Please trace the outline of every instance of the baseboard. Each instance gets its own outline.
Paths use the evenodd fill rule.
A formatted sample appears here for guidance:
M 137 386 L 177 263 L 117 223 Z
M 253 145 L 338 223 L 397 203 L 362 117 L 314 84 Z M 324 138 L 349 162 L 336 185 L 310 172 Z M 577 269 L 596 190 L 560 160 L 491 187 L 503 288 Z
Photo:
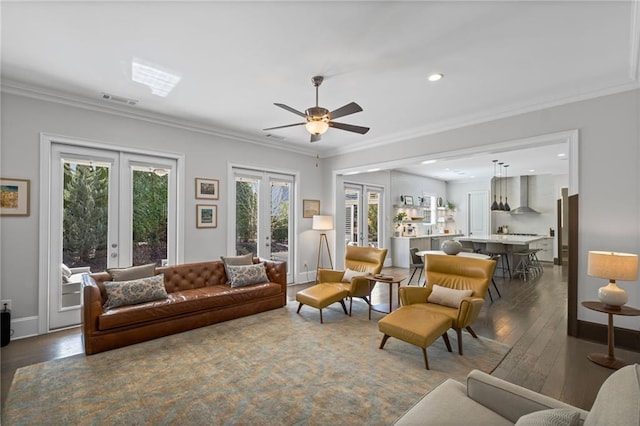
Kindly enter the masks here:
M 26 317 L 14 319 L 11 320 L 10 328 L 13 330 L 13 334 L 11 336 L 11 340 L 15 340 L 34 336 L 38 335 L 38 316 L 32 316 L 30 317 Z
M 607 345 L 607 325 L 579 320 L 577 322 L 577 330 L 578 332 L 576 337 L 601 343 Z M 640 333 L 637 331 L 629 329 L 614 327 L 615 343 L 615 347 L 618 347 L 637 352 L 640 352 Z

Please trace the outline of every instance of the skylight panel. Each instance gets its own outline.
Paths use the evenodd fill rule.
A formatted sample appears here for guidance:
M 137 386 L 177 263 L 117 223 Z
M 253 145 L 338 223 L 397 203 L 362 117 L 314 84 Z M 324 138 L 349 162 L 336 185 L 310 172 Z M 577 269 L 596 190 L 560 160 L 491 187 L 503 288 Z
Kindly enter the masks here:
M 181 80 L 181 76 L 156 64 L 136 58 L 132 62 L 132 80 L 135 82 L 146 85 L 151 89 L 151 93 L 158 96 L 166 97 Z

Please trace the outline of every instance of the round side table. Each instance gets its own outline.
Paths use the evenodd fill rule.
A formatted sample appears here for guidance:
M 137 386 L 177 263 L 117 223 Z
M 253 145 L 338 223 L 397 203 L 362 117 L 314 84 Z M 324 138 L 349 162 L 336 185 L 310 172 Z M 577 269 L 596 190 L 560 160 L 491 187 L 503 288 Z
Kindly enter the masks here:
M 598 301 L 583 301 L 582 305 L 588 309 L 609 314 L 608 315 L 608 354 L 594 353 L 588 355 L 588 359 L 595 363 L 608 368 L 615 369 L 619 369 L 627 364 L 624 360 L 616 359 L 614 355 L 614 338 L 613 315 L 631 316 L 640 316 L 640 309 L 627 306 L 622 306 L 619 308 L 610 307 Z

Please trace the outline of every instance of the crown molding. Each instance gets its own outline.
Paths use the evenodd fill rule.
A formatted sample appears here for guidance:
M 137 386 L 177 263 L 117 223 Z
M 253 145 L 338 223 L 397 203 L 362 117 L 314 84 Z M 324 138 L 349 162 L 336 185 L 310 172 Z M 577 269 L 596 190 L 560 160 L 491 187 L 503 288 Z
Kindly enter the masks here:
M 10 80 L 2 79 L 1 92 L 16 95 L 98 112 L 104 113 L 184 130 L 231 140 L 258 145 L 269 148 L 278 149 L 314 157 L 318 154 L 313 150 L 297 146 L 287 145 L 283 142 L 275 140 L 271 141 L 266 141 L 250 137 L 246 135 L 223 130 L 192 121 L 177 119 L 173 117 L 141 110 L 133 110 L 134 107 L 129 107 L 102 103 L 94 100 L 72 95 L 41 87 L 33 86 Z
M 471 114 L 454 119 L 441 121 L 407 131 L 394 134 L 384 138 L 371 139 L 364 142 L 354 143 L 347 147 L 340 147 L 326 152 L 326 157 L 330 157 L 388 145 L 456 129 L 489 122 L 501 119 L 569 104 L 634 90 L 640 89 L 640 83 L 637 79 L 629 82 L 575 95 L 555 97 L 546 101 L 530 103 L 524 102 L 475 114 Z

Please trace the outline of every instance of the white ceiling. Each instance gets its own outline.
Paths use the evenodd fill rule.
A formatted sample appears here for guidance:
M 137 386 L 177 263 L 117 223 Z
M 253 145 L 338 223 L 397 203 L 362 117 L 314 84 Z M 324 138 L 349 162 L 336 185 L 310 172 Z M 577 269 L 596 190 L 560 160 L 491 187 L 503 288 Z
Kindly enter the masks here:
M 515 2 L 507 1 L 485 2 L 312 1 L 204 2 L 2 2 L 2 74 L 4 90 L 33 89 L 139 114 L 165 117 L 203 131 L 322 156 L 327 156 L 415 137 L 463 125 L 638 87 L 638 52 L 640 44 L 640 8 L 636 1 L 623 1 Z M 311 144 L 303 126 L 271 131 L 268 138 L 262 128 L 299 122 L 301 118 L 272 104 L 277 101 L 303 111 L 316 103 L 311 76 L 326 76 L 319 93 L 319 104 L 331 110 L 355 100 L 365 111 L 336 120 L 372 128 L 366 136 L 330 128 L 321 141 Z M 151 94 L 149 88 L 131 80 L 131 62 L 136 57 L 181 74 L 182 80 L 166 99 Z M 101 99 L 101 92 L 138 100 L 136 107 L 124 107 Z M 435 84 L 425 78 L 432 72 L 444 72 L 445 78 Z M 476 167 L 491 169 L 491 158 L 481 158 Z M 519 155 L 521 159 L 545 158 L 553 153 Z M 517 160 L 502 156 L 515 170 Z M 457 170 L 468 165 L 451 163 Z M 533 163 L 522 170 L 542 167 Z

